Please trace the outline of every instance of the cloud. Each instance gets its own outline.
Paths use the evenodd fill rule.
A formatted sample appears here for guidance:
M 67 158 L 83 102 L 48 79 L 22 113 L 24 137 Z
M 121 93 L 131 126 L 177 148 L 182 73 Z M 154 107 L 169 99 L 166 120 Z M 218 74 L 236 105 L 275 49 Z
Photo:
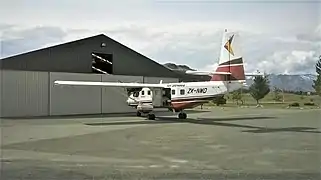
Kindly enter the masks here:
M 203 71 L 215 71 L 218 66 L 218 63 L 214 63 L 214 64 L 207 65 L 204 67 L 198 70 Z
M 303 74 L 308 72 L 313 73 L 314 73 L 315 69 L 315 63 L 317 62 L 318 58 L 319 55 L 314 51 L 304 51 L 294 50 L 292 51 L 284 51 L 276 52 L 272 55 L 268 57 L 263 61 L 258 63 L 258 68 L 265 69 L 265 71 L 272 73 L 279 74 Z
M 240 31 L 246 71 L 253 72 L 257 70 L 276 73 L 314 73 L 314 59 L 318 52 L 318 48 L 317 43 L 297 34 L 281 35 L 262 33 L 240 24 L 228 22 L 223 25 L 217 22 L 182 22 L 170 25 L 166 24 L 125 22 L 120 24 L 108 26 L 107 28 L 72 29 L 48 26 L 44 26 L 23 28 L 19 26 L 5 25 L 0 25 L 3 39 L 1 56 L 4 57 L 37 49 L 48 46 L 66 42 L 103 33 L 131 48 L 161 63 L 171 62 L 179 64 L 185 64 L 194 69 L 203 70 L 214 70 L 217 65 L 220 50 L 223 27 L 231 27 L 231 29 Z
M 60 43 L 67 34 L 67 33 L 58 27 L 42 27 L 26 28 L 21 28 L 14 26 L 6 26 L 2 29 L 1 54 L 1 58 L 14 55 L 41 48 L 53 43 Z
M 297 39 L 305 41 L 316 42 L 321 42 L 321 35 L 318 33 L 314 33 L 312 34 L 299 34 L 297 35 Z
M 320 43 L 321 41 L 321 23 L 313 32 L 307 33 L 302 33 L 297 35 L 297 39 L 300 40 L 314 42 Z

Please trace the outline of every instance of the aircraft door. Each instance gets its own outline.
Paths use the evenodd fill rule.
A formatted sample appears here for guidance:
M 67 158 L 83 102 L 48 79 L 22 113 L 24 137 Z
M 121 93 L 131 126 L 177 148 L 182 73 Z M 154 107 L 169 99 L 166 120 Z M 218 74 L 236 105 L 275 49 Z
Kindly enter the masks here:
M 171 89 L 169 88 L 156 88 L 152 90 L 153 92 L 152 100 L 153 102 L 153 106 L 156 107 L 162 107 L 167 106 L 165 107 L 169 106 L 169 102 L 171 102 L 168 100 L 171 100 Z
M 162 96 L 162 89 L 160 88 L 156 88 L 152 90 L 152 95 L 153 93 L 152 98 L 152 102 L 154 107 L 161 107 L 163 105 Z
M 171 88 L 164 88 L 163 91 L 163 106 L 169 106 L 170 105 L 171 95 Z

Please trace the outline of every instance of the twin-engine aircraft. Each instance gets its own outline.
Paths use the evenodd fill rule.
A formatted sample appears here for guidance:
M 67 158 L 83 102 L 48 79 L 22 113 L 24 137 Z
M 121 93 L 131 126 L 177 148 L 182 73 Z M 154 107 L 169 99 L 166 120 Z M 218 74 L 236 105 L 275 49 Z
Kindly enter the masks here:
M 227 92 L 236 90 L 242 88 L 245 83 L 244 63 L 241 54 L 241 50 L 239 44 L 239 34 L 225 30 L 221 49 L 218 68 L 214 72 L 192 71 L 186 72 L 190 74 L 206 74 L 211 76 L 210 81 L 196 82 L 164 83 L 155 84 L 135 83 L 101 82 L 71 81 L 55 81 L 56 85 L 87 86 L 121 87 L 126 88 L 129 93 L 127 101 L 129 106 L 134 106 L 137 110 L 137 116 L 141 116 L 141 113 L 148 114 L 148 119 L 155 119 L 155 115 L 153 111 L 154 108 L 167 108 L 171 111 L 178 113 L 178 118 L 186 120 L 187 116 L 184 110 L 198 106 L 208 102 L 227 93 Z

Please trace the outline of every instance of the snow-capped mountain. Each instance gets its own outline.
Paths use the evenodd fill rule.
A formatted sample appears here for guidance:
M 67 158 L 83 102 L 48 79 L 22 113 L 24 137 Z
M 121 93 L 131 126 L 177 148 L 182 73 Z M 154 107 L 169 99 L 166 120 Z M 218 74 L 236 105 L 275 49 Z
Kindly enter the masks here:
M 186 65 L 177 65 L 173 63 L 167 63 L 163 64 L 164 66 L 172 70 L 174 70 L 178 71 L 179 70 L 180 71 L 193 70 L 195 69 L 192 69 Z
M 275 87 L 288 91 L 298 91 L 309 92 L 307 91 L 313 92 L 314 90 L 312 86 L 313 82 L 316 78 L 316 75 L 310 74 L 295 75 L 277 74 L 269 74 L 268 78 L 270 83 L 270 87 Z M 247 83 L 249 85 L 253 83 L 253 80 L 250 78 L 248 78 Z
M 313 82 L 316 78 L 316 75 L 310 74 L 293 75 L 279 74 L 269 74 L 268 80 L 269 78 L 270 86 L 271 88 L 276 87 L 282 89 L 286 91 L 293 91 L 314 92 L 314 90 L 312 86 Z M 193 69 L 185 65 L 177 65 L 173 63 L 167 63 L 163 65 L 171 70 L 183 72 L 187 70 L 191 70 Z M 247 84 L 250 85 L 253 83 L 253 79 L 250 78 L 252 77 L 248 77 L 247 80 Z

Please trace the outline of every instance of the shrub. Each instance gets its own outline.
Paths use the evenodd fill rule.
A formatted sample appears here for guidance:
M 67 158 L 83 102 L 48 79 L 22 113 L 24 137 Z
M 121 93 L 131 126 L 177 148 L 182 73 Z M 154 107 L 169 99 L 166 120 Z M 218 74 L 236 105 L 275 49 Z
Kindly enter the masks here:
M 212 102 L 218 106 L 224 104 L 226 104 L 226 98 L 225 100 L 224 96 L 220 96 L 220 97 L 215 98 Z
M 294 103 L 289 104 L 289 106 L 295 107 L 299 107 L 300 105 L 300 104 L 296 102 Z
M 309 106 L 315 106 L 315 103 L 311 102 L 306 102 L 308 103 L 304 103 L 304 105 Z

